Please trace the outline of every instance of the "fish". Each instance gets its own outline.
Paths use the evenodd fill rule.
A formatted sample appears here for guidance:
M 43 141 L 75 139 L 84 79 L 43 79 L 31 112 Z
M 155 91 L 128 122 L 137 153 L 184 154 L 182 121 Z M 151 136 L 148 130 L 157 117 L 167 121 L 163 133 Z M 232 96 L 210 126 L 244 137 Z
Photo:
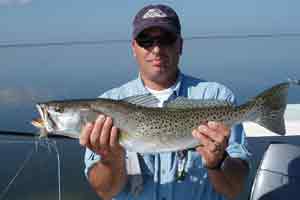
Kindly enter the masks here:
M 93 122 L 100 113 L 113 119 L 113 123 L 120 131 L 119 138 L 119 142 L 126 150 L 141 153 L 153 153 L 177 151 L 187 149 L 191 149 L 201 145 L 201 141 L 195 139 L 192 135 L 192 130 L 209 121 L 214 121 L 223 123 L 229 127 L 248 121 L 256 123 L 267 129 L 280 135 L 285 135 L 286 132 L 284 118 L 284 114 L 287 102 L 288 89 L 291 84 L 300 85 L 300 80 L 289 80 L 289 81 L 278 84 L 264 91 L 255 97 L 250 99 L 243 104 L 239 105 L 235 105 L 226 101 L 211 99 L 205 100 L 193 99 L 189 99 L 185 97 L 178 97 L 170 102 L 165 103 L 163 107 L 155 107 L 158 100 L 151 94 L 133 96 L 118 100 L 104 98 L 88 99 L 59 100 L 37 103 L 36 106 L 41 118 L 32 121 L 32 124 L 43 129 L 48 133 L 62 135 L 73 138 L 79 138 L 83 127 L 88 122 Z

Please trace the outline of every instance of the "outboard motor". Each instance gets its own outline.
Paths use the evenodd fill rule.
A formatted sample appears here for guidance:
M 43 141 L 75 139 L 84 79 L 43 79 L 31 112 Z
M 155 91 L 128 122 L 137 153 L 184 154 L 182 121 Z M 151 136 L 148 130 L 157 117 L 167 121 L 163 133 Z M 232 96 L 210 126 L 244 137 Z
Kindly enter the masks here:
M 253 184 L 251 193 L 250 200 L 287 200 L 300 199 L 300 146 L 293 145 L 289 144 L 270 144 L 264 155 L 257 173 Z

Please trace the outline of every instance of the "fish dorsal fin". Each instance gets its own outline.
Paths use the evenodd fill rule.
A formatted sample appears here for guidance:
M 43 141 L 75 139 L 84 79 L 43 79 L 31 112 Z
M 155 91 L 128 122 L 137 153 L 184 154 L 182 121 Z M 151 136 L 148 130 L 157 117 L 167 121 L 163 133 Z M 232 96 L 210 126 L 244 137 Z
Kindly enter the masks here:
M 132 96 L 122 99 L 122 101 L 127 101 L 125 102 L 131 103 L 137 105 L 148 107 L 157 107 L 157 106 L 159 102 L 159 101 L 156 97 L 151 94 L 143 94 L 145 95 L 140 95 Z
M 230 102 L 222 100 L 210 99 L 189 99 L 185 97 L 177 97 L 177 98 L 169 102 L 167 102 L 163 105 L 166 107 L 171 108 L 183 108 L 181 109 L 188 108 L 192 108 L 209 107 L 215 107 L 232 106 L 234 105 Z

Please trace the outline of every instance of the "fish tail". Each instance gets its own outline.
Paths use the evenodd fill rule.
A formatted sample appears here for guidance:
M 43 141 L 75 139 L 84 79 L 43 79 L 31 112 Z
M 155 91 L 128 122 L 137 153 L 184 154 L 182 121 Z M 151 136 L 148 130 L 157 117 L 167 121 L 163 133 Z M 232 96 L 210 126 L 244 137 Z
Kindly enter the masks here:
M 267 129 L 271 131 L 280 135 L 285 135 L 286 132 L 284 118 L 284 113 L 286 108 L 288 92 L 288 89 L 291 83 L 292 84 L 300 85 L 300 80 L 290 80 L 287 82 L 276 85 L 260 94 L 255 98 L 254 102 L 258 102 L 259 105 L 257 106 L 258 110 L 256 117 L 253 121 L 257 123 Z

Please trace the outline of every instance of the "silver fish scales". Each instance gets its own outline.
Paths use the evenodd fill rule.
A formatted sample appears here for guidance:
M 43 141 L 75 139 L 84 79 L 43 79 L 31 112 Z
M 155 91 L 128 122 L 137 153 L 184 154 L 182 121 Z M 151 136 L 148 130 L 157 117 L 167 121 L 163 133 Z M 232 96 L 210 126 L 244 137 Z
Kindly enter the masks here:
M 285 135 L 285 126 L 283 117 L 286 106 L 288 89 L 291 84 L 300 84 L 299 80 L 292 80 L 276 85 L 253 98 L 244 104 L 235 106 L 227 102 L 215 100 L 192 100 L 180 97 L 168 103 L 162 108 L 153 107 L 156 101 L 155 97 L 148 95 L 143 95 L 131 97 L 121 100 L 104 99 L 100 98 L 94 99 L 72 100 L 52 101 L 36 104 L 41 116 L 41 120 L 34 120 L 33 124 L 51 133 L 75 138 L 79 138 L 82 127 L 88 122 L 94 121 L 99 114 L 103 114 L 112 117 L 115 126 L 120 129 L 120 134 L 119 141 L 127 150 L 137 152 L 144 153 L 165 152 L 193 148 L 201 144 L 198 140 L 194 139 L 191 133 L 193 129 L 208 121 L 214 121 L 221 122 L 230 127 L 245 121 L 251 121 L 257 123 L 273 132 L 281 135 Z

